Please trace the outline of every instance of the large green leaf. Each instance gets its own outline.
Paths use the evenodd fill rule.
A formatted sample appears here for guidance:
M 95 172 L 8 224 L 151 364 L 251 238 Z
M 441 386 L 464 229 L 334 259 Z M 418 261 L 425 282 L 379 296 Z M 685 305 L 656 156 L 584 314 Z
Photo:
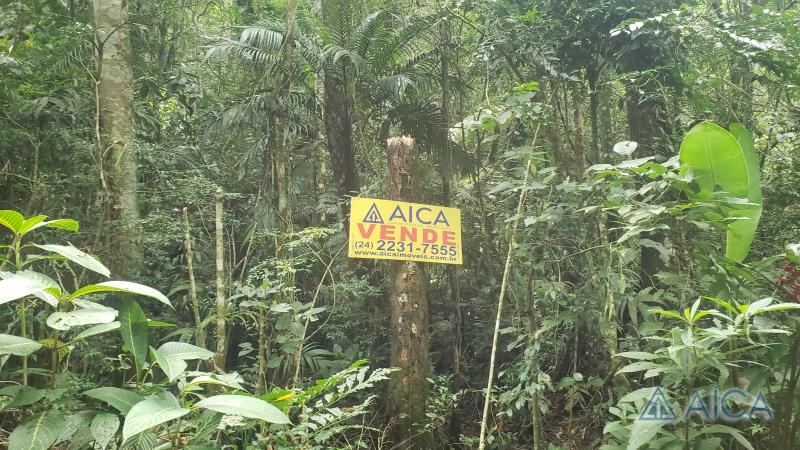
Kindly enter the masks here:
M 101 412 L 95 416 L 91 423 L 91 431 L 96 443 L 101 449 L 105 449 L 114 438 L 114 436 L 119 428 L 120 424 L 119 418 L 116 414 Z
M 11 210 L 0 210 L 0 225 L 8 229 L 17 235 L 19 229 L 24 222 L 24 217 L 19 213 L 15 211 Z
M 241 416 L 278 424 L 286 424 L 290 423 L 289 418 L 279 409 L 266 401 L 252 397 L 240 395 L 218 395 L 212 397 L 206 398 L 195 404 L 196 407 L 207 409 L 223 413 Z
M 157 350 L 151 347 L 150 349 L 158 365 L 168 378 L 170 382 L 174 381 L 179 376 L 187 370 L 188 364 L 183 359 L 177 358 L 171 358 L 162 354 Z
M 133 391 L 115 387 L 101 387 L 84 392 L 83 394 L 104 402 L 115 408 L 124 414 L 128 413 L 134 405 L 144 400 L 144 397 Z
M 653 439 L 662 428 L 668 422 L 651 420 L 640 420 L 636 419 L 631 426 L 631 436 L 626 450 L 636 450 L 643 446 Z
M 120 448 L 122 450 L 155 450 L 158 445 L 158 438 L 156 434 L 151 432 L 144 432 L 133 436 L 124 443 Z
M 122 434 L 124 442 L 135 435 L 190 413 L 190 409 L 182 408 L 173 401 L 162 399 L 150 398 L 136 404 L 127 414 L 124 422 Z
M 47 215 L 37 215 L 24 219 L 23 223 L 17 228 L 17 234 L 21 236 L 25 235 L 29 231 L 34 227 L 35 227 L 43 222 L 47 219 Z
M 60 300 L 61 292 L 57 282 L 46 275 L 38 272 L 24 270 L 19 272 L 0 271 L 0 280 L 19 278 L 29 278 L 33 284 L 48 285 L 45 289 L 34 292 L 30 295 L 34 296 L 44 301 L 56 309 Z
M 52 446 L 61 434 L 65 424 L 64 418 L 59 414 L 55 412 L 49 412 L 32 418 L 16 428 L 9 437 L 8 446 L 8 450 L 47 450 Z
M 14 335 L 0 334 L 0 355 L 9 354 L 17 356 L 28 356 L 41 348 L 43 344 L 32 340 Z
M 721 191 L 733 197 L 747 199 L 749 204 L 738 205 L 729 215 L 739 218 L 729 222 L 726 243 L 726 257 L 736 261 L 742 261 L 748 253 L 760 218 L 762 202 L 758 161 L 750 136 L 744 128 L 737 124 L 732 125 L 730 132 L 710 122 L 702 122 L 691 129 L 686 135 L 680 147 L 681 170 L 685 173 L 691 172 L 693 180 L 700 189 L 700 193 L 711 194 Z
M 206 349 L 186 343 L 178 342 L 168 342 L 155 349 L 151 349 L 156 361 L 168 377 L 170 381 L 174 381 L 178 376 L 186 370 L 187 366 L 186 360 L 207 359 L 213 357 L 214 353 Z
M 147 286 L 136 283 L 124 281 L 109 281 L 92 285 L 88 285 L 74 292 L 70 298 L 70 301 L 81 296 L 98 293 L 120 292 L 151 297 L 169 306 L 172 306 L 168 298 L 157 290 Z
M 214 353 L 204 348 L 190 344 L 181 342 L 166 342 L 157 349 L 159 353 L 165 356 L 185 360 L 208 359 L 213 357 Z
M 86 329 L 73 338 L 72 342 L 82 339 L 96 335 L 105 333 L 110 331 L 120 329 L 120 322 L 115 321 L 108 323 L 100 324 Z
M 46 394 L 45 390 L 33 388 L 29 386 L 15 385 L 11 385 L 0 389 L 0 395 L 10 397 L 10 400 L 4 405 L 0 407 L 0 411 L 11 408 L 17 408 L 30 405 L 36 403 L 42 399 Z
M 40 293 L 49 288 L 54 288 L 58 289 L 58 284 L 48 277 L 37 272 L 27 271 L 21 271 L 1 280 L 0 281 L 0 305 L 15 300 Z
M 148 334 L 147 320 L 145 314 L 137 302 L 129 299 L 123 299 L 121 303 L 121 307 L 119 311 L 120 331 L 123 341 L 127 346 L 133 356 L 137 366 L 137 371 L 145 364 L 148 348 Z
M 58 254 L 71 261 L 84 267 L 107 277 L 110 276 L 110 271 L 100 262 L 92 256 L 87 254 L 70 244 L 66 246 L 60 245 L 42 245 L 34 244 L 40 249 Z
M 20 235 L 25 234 L 42 227 L 65 230 L 75 232 L 79 231 L 79 223 L 73 219 L 57 219 L 45 222 L 46 216 L 37 216 L 26 220 L 19 231 Z M 40 221 L 39 218 L 43 218 Z
M 731 125 L 731 133 L 736 139 L 744 155 L 747 171 L 748 188 L 747 193 L 748 205 L 741 205 L 736 210 L 736 215 L 744 218 L 731 222 L 728 226 L 726 245 L 726 257 L 738 261 L 743 261 L 749 252 L 762 212 L 763 197 L 761 187 L 759 160 L 751 135 L 743 126 L 735 123 Z
M 68 330 L 72 327 L 85 325 L 104 324 L 112 322 L 116 319 L 117 312 L 113 310 L 103 309 L 79 309 L 74 311 L 62 312 L 58 311 L 53 313 L 47 318 L 46 322 L 49 327 L 59 330 Z
M 80 447 L 82 444 L 84 449 L 92 439 L 90 435 L 89 439 L 81 444 L 83 433 L 80 431 L 90 428 L 92 420 L 96 415 L 96 411 L 82 411 L 71 414 L 66 417 L 64 429 L 57 440 L 55 444 L 70 442 L 70 448 Z M 59 448 L 64 448 L 61 445 Z
M 730 132 L 719 126 L 710 122 L 702 122 L 691 129 L 684 138 L 680 147 L 680 163 L 684 171 L 691 167 L 692 179 L 703 192 L 713 192 L 720 190 L 727 192 L 732 196 L 746 198 L 749 184 L 747 166 L 744 155 L 736 139 Z

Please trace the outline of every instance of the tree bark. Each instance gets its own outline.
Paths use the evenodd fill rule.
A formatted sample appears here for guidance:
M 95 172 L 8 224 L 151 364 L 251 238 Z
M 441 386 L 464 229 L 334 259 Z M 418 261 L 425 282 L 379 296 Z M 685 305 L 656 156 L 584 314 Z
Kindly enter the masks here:
M 205 349 L 205 336 L 197 294 L 196 283 L 193 266 L 193 252 L 189 222 L 188 208 L 183 207 L 183 223 L 185 242 L 185 250 L 187 265 L 188 276 L 190 284 L 190 289 L 189 293 L 195 325 L 195 335 L 196 345 Z
M 429 358 L 428 304 L 427 295 L 427 277 L 422 263 L 407 261 L 390 261 L 390 291 L 391 329 L 390 333 L 391 353 L 391 366 L 401 369 L 391 378 L 387 410 L 390 420 L 389 438 L 396 449 L 422 449 L 431 448 L 431 435 L 419 427 L 425 420 L 425 407 L 428 394 L 427 377 L 430 365 Z M 416 199 L 417 174 L 414 160 L 415 146 L 414 140 L 408 136 L 388 139 L 389 197 L 394 200 L 412 201 Z
M 574 149 L 572 163 L 573 176 L 577 179 L 581 179 L 586 169 L 585 144 L 584 134 L 585 132 L 585 123 L 581 96 L 583 89 L 581 80 L 574 84 L 572 92 L 573 116 Z
M 589 92 L 590 126 L 591 126 L 591 151 L 589 155 L 589 164 L 598 164 L 600 160 L 601 151 L 600 153 L 601 144 L 600 140 L 599 99 L 598 82 L 599 84 L 599 72 L 592 64 L 587 71 L 587 81 Z
M 216 249 L 215 253 L 216 271 L 216 346 L 215 365 L 218 370 L 225 370 L 227 351 L 226 321 L 227 305 L 225 286 L 224 259 L 223 205 L 223 191 L 220 186 L 216 191 L 215 200 L 215 241 Z
M 327 142 L 330 155 L 333 175 L 337 193 L 341 200 L 358 192 L 360 188 L 358 179 L 353 146 L 353 136 L 351 111 L 352 107 L 350 98 L 344 81 L 329 70 L 324 75 L 324 117 Z M 345 205 L 344 210 L 345 221 L 347 221 L 349 207 Z
M 441 57 L 440 72 L 442 93 L 441 102 L 441 111 L 444 125 L 441 134 L 442 155 L 440 159 L 442 187 L 442 200 L 444 206 L 451 206 L 452 197 L 451 190 L 453 167 L 452 149 L 450 145 L 450 86 L 449 79 L 450 53 L 450 20 L 443 20 L 440 26 L 440 51 Z M 462 383 L 460 362 L 462 337 L 461 326 L 460 292 L 458 284 L 457 266 L 448 266 L 445 270 L 446 293 L 444 307 L 450 311 L 448 319 L 452 326 L 450 371 L 452 375 L 451 388 L 453 392 L 461 391 Z M 453 442 L 458 440 L 461 433 L 461 422 L 458 405 L 455 406 L 446 431 Z
M 97 91 L 102 141 L 103 163 L 107 165 L 110 211 L 115 224 L 112 231 L 115 250 L 111 266 L 115 275 L 127 278 L 137 278 L 144 263 L 142 233 L 137 191 L 138 183 L 138 170 L 134 140 L 133 105 L 133 81 L 131 65 L 131 51 L 128 30 L 128 9 L 126 0 L 94 0 L 93 9 L 96 34 L 97 62 L 99 71 Z
M 652 156 L 657 155 L 668 156 L 672 151 L 669 144 L 669 125 L 665 118 L 666 112 L 666 107 L 660 98 L 646 96 L 639 86 L 628 86 L 626 97 L 630 138 L 639 144 L 637 152 L 638 156 Z M 667 265 L 661 260 L 659 252 L 655 249 L 642 246 L 641 250 L 640 265 L 643 285 L 656 286 L 656 280 L 655 275 L 667 269 Z M 663 244 L 667 240 L 664 232 L 660 230 L 642 234 L 642 238 L 646 238 Z
M 557 92 L 558 86 L 556 81 L 545 79 L 541 85 L 542 97 L 550 99 L 549 104 L 551 108 L 550 118 L 545 126 L 545 133 L 550 144 L 553 161 L 560 173 L 566 174 L 569 166 L 567 157 L 563 151 L 559 126 L 559 108 L 557 100 Z

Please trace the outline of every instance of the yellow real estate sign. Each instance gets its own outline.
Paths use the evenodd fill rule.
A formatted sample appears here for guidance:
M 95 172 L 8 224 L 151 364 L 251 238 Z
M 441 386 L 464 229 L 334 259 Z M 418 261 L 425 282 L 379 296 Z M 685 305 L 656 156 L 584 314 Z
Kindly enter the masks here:
M 348 257 L 358 258 L 403 260 L 450 264 L 462 264 L 461 219 L 460 209 L 429 205 L 379 199 L 352 197 Z

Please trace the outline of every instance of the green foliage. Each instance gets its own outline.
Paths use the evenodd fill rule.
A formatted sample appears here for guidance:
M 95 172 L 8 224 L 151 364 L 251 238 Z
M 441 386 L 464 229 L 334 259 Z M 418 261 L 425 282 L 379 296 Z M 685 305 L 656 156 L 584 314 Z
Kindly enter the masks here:
M 98 130 L 106 113 L 98 109 L 99 40 L 94 37 L 91 2 L 0 1 L 0 356 L 0 447 L 101 448 L 389 448 L 383 435 L 393 422 L 383 416 L 387 369 L 367 370 L 358 360 L 368 356 L 374 367 L 390 366 L 387 264 L 345 259 L 347 195 L 381 197 L 387 192 L 385 143 L 388 136 L 408 133 L 418 141 L 419 201 L 461 208 L 465 258 L 462 267 L 426 266 L 432 364 L 424 429 L 433 432 L 436 448 L 476 448 L 491 332 L 512 223 L 517 221 L 497 358 L 498 377 L 489 413 L 487 450 L 526 448 L 796 448 L 799 407 L 797 367 L 800 266 L 800 86 L 800 3 L 789 1 L 515 1 L 411 2 L 360 0 L 294 1 L 292 60 L 286 60 L 287 2 L 128 2 L 134 125 L 138 199 L 141 221 L 123 218 L 108 185 L 113 162 Z M 657 384 L 676 403 L 685 403 L 692 389 L 735 386 L 767 393 L 776 419 L 742 424 L 703 423 L 653 424 L 636 419 Z M 217 368 L 195 339 L 200 322 L 208 349 L 215 349 L 216 290 L 213 192 L 225 189 L 223 236 L 229 365 Z M 330 119 L 341 115 L 361 192 L 341 196 Z M 108 278 L 125 267 L 116 230 L 140 229 L 147 265 L 127 283 Z M 144 401 L 185 415 L 150 426 L 127 413 Z M 281 411 L 289 425 L 202 408 L 237 410 L 234 400 L 258 405 L 251 411 Z M 187 252 L 181 214 L 186 207 L 193 253 Z M 147 427 L 122 443 L 124 426 Z M 49 218 L 34 211 L 48 211 L 80 220 Z M 515 203 L 524 190 L 528 196 L 518 216 Z M 536 419 L 541 419 L 541 442 L 535 443 Z
M 731 218 L 727 226 L 726 257 L 736 261 L 743 261 L 748 254 L 762 211 L 762 197 L 758 159 L 750 135 L 741 125 L 733 124 L 730 132 L 712 123 L 704 122 L 692 128 L 686 135 L 681 145 L 680 155 L 683 173 L 691 173 L 691 178 L 698 188 L 693 194 L 705 198 L 726 194 L 747 201 L 728 213 Z

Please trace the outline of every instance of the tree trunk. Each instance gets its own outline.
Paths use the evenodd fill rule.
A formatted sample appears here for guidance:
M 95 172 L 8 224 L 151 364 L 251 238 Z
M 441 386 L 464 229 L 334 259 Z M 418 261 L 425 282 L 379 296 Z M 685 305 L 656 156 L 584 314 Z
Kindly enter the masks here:
M 443 128 L 441 132 L 442 153 L 441 158 L 442 201 L 444 206 L 451 206 L 452 197 L 451 189 L 453 166 L 452 149 L 450 145 L 450 85 L 449 80 L 450 52 L 450 23 L 447 19 L 440 24 L 440 47 L 441 59 L 440 72 L 442 92 L 441 105 Z M 450 313 L 448 319 L 452 326 L 450 371 L 452 375 L 451 388 L 453 392 L 461 391 L 462 383 L 460 365 L 461 343 L 461 324 L 460 293 L 456 266 L 449 266 L 445 269 L 446 292 L 444 306 Z M 451 441 L 457 442 L 461 433 L 461 422 L 458 405 L 456 405 L 450 418 L 447 432 Z
M 573 176 L 577 179 L 581 179 L 586 169 L 585 144 L 584 134 L 585 132 L 585 124 L 583 111 L 582 98 L 583 88 L 581 80 L 574 84 L 572 93 L 573 115 L 574 151 L 572 161 L 572 170 Z
M 110 194 L 110 212 L 115 224 L 112 231 L 115 253 L 111 261 L 114 275 L 127 278 L 136 278 L 142 269 L 144 258 L 137 190 L 138 180 L 133 117 L 133 87 L 130 43 L 128 33 L 128 9 L 126 0 L 94 0 L 94 17 L 97 44 L 98 84 L 97 89 L 103 157 L 108 177 L 107 181 Z
M 289 262 L 293 256 L 288 244 L 294 231 L 291 192 L 291 164 L 289 158 L 293 137 L 288 131 L 288 122 L 276 155 L 276 177 L 278 194 L 279 236 L 277 240 L 276 256 L 279 261 Z M 293 41 L 295 14 L 295 0 L 287 0 L 286 4 L 287 10 L 287 31 L 284 46 L 284 63 L 285 77 L 281 91 L 288 92 L 291 86 L 291 74 L 293 70 Z M 281 280 L 282 286 L 280 301 L 289 304 L 293 303 L 294 299 L 295 277 L 291 270 L 287 270 Z M 299 339 L 294 352 L 292 363 L 298 369 L 294 372 L 299 376 L 303 345 L 303 340 Z M 297 385 L 298 379 L 293 379 L 293 385 Z
M 660 98 L 649 97 L 637 86 L 629 86 L 626 95 L 630 138 L 639 144 L 637 152 L 638 157 L 656 155 L 669 156 L 672 152 L 669 142 L 669 125 L 665 118 L 666 112 L 666 107 Z M 656 249 L 642 246 L 641 251 L 641 275 L 643 286 L 649 285 L 656 286 L 656 274 L 665 270 L 667 266 L 660 258 L 660 254 Z M 665 244 L 666 238 L 665 232 L 659 231 L 643 233 L 641 237 Z
M 390 363 L 401 370 L 393 375 L 390 383 L 387 410 L 390 420 L 389 438 L 396 449 L 431 449 L 431 434 L 413 425 L 425 422 L 425 407 L 428 394 L 427 377 L 429 369 L 429 348 L 427 281 L 423 263 L 406 261 L 390 261 L 390 289 L 391 329 L 390 334 L 391 352 Z M 416 197 L 417 174 L 414 159 L 415 143 L 411 137 L 401 137 L 388 139 L 389 197 L 394 200 L 414 201 Z
M 347 90 L 345 82 L 331 71 L 324 74 L 324 115 L 327 143 L 330 154 L 335 185 L 340 199 L 344 199 L 359 192 L 359 188 L 353 143 L 352 119 L 351 114 L 351 102 Z M 344 206 L 344 217 L 346 222 L 349 211 L 349 206 Z
M 611 89 L 602 85 L 598 82 L 598 121 L 599 147 L 598 158 L 603 161 L 611 152 L 614 141 L 614 123 L 612 111 L 614 100 Z
M 197 294 L 196 284 L 193 266 L 193 252 L 189 222 L 188 208 L 183 207 L 183 223 L 185 242 L 185 251 L 187 268 L 190 285 L 190 289 L 189 293 L 195 325 L 195 335 L 196 345 L 205 349 L 205 336 Z
M 587 79 L 589 91 L 590 124 L 591 128 L 591 151 L 588 158 L 590 164 L 598 164 L 601 158 L 601 154 L 600 150 L 601 146 L 600 138 L 599 99 L 599 93 L 598 89 L 599 75 L 598 71 L 594 66 L 590 66 L 587 72 Z
M 732 104 L 739 106 L 738 111 L 732 111 L 734 114 L 734 120 L 740 123 L 752 133 L 754 121 L 753 118 L 753 72 L 751 62 L 747 56 L 732 52 L 731 73 L 731 80 L 734 86 L 732 98 L 733 100 Z M 752 7 L 748 0 L 739 0 L 738 4 L 737 15 L 744 19 L 752 13 Z
M 569 165 L 567 156 L 563 153 L 559 124 L 558 114 L 559 109 L 556 90 L 559 88 L 555 81 L 546 79 L 541 85 L 543 98 L 550 98 L 551 115 L 545 126 L 545 133 L 550 144 L 553 162 L 556 166 L 561 174 L 565 174 Z
M 227 307 L 225 287 L 224 258 L 223 205 L 223 191 L 221 187 L 216 189 L 215 202 L 215 240 L 216 250 L 215 254 L 216 270 L 216 346 L 215 365 L 218 370 L 225 370 L 227 351 L 226 318 Z

